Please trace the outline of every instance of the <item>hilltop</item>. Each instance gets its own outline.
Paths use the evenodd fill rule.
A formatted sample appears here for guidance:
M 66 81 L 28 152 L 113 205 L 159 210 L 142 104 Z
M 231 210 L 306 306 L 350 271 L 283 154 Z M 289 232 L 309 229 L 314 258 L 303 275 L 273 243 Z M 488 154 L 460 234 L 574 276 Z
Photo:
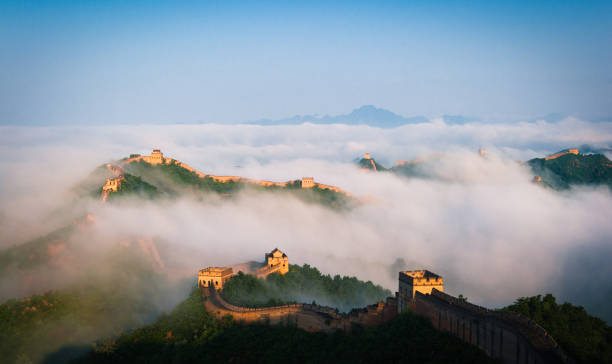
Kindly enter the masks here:
M 359 159 L 357 163 L 361 170 L 378 172 L 379 171 L 386 171 L 387 169 L 383 166 L 375 161 L 371 156 L 370 153 L 365 153 L 363 157 L 364 158 Z
M 530 172 L 534 175 L 533 182 L 558 190 L 568 189 L 572 186 L 580 186 L 584 185 L 595 186 L 603 185 L 612 188 L 612 161 L 602 154 L 593 153 L 585 154 L 574 148 L 569 148 L 542 158 L 535 158 L 522 163 L 530 168 Z M 361 170 L 376 172 L 388 172 L 405 177 L 436 178 L 434 172 L 444 155 L 436 153 L 409 161 L 400 161 L 390 168 L 386 168 L 375 161 L 367 152 L 364 157 L 358 160 L 357 165 Z M 482 149 L 478 152 L 482 157 L 486 157 L 486 150 Z
M 606 185 L 612 189 L 612 162 L 604 154 L 580 154 L 578 149 L 568 149 L 544 158 L 535 158 L 525 162 L 531 169 L 537 181 L 557 189 L 566 189 L 573 185 Z
M 165 157 L 160 150 L 154 150 L 149 156 L 134 154 L 115 163 L 109 163 L 93 172 L 101 181 L 105 171 L 105 184 L 97 188 L 97 192 L 91 192 L 99 195 L 103 201 L 110 201 L 129 196 L 134 196 L 147 199 L 174 198 L 187 194 L 197 198 L 202 198 L 207 194 L 212 194 L 222 198 L 230 198 L 241 192 L 272 192 L 294 196 L 306 202 L 321 204 L 336 209 L 344 209 L 351 208 L 356 202 L 350 194 L 335 186 L 328 185 L 317 182 L 313 177 L 303 177 L 299 179 L 280 182 L 254 179 L 238 176 L 221 176 L 204 173 L 193 168 L 185 163 L 172 158 Z

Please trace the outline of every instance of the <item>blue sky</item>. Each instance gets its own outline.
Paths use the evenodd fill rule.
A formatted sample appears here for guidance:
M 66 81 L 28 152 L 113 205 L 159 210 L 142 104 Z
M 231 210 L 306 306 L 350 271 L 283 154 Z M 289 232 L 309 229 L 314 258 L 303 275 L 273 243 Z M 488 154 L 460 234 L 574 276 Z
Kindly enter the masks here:
M 423 1 L 277 2 L 189 2 L 61 1 L 13 2 L 4 0 L 0 5 L 0 124 L 93 124 L 118 123 L 232 122 L 315 113 L 345 113 L 364 104 L 373 104 L 407 116 L 420 115 L 462 114 L 494 120 L 529 119 L 556 112 L 593 120 L 612 116 L 612 2 L 567 1 L 531 2 L 496 2 L 474 1 L 450 2 Z

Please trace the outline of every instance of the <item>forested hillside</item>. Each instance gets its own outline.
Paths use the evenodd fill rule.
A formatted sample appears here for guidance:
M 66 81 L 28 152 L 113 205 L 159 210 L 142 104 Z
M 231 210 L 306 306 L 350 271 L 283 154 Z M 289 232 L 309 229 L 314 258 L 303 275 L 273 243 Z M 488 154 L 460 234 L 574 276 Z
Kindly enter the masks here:
M 6 363 L 23 362 L 38 362 L 48 355 L 62 349 L 57 358 L 67 359 L 88 350 L 92 342 L 102 337 L 145 324 L 156 318 L 162 309 L 159 302 L 169 301 L 165 296 L 187 291 L 184 287 L 189 282 L 169 282 L 165 276 L 152 269 L 149 261 L 143 258 L 138 250 L 118 246 L 106 255 L 100 257 L 100 265 L 87 270 L 82 270 L 81 275 L 75 282 L 60 289 L 51 291 L 21 299 L 12 299 L 0 304 L 0 362 Z
M 241 306 L 254 307 L 272 306 L 293 303 L 310 303 L 314 301 L 318 304 L 335 308 L 342 312 L 347 312 L 354 308 L 360 308 L 383 300 L 391 295 L 390 291 L 369 281 L 365 282 L 359 280 L 355 277 L 323 275 L 317 268 L 304 264 L 303 266 L 295 265 L 290 265 L 289 272 L 283 275 L 279 274 L 272 274 L 263 279 L 259 279 L 252 275 L 239 274 L 231 278 L 226 284 L 222 292 L 223 297 L 230 303 Z
M 162 317 L 154 323 L 121 336 L 100 341 L 89 354 L 78 360 L 77 363 L 187 363 L 202 362 L 219 363 L 223 362 L 244 363 L 365 363 L 388 362 L 437 363 L 495 363 L 476 347 L 464 343 L 450 334 L 436 331 L 425 318 L 412 314 L 404 314 L 383 325 L 362 329 L 357 328 L 350 334 L 339 332 L 332 334 L 312 333 L 290 326 L 242 325 L 234 323 L 230 315 L 219 321 L 205 311 L 200 290 L 195 290 L 189 298 L 168 315 Z
M 606 185 L 612 189 L 612 162 L 605 156 L 601 154 L 576 155 L 572 154 L 568 154 L 554 159 L 547 160 L 543 158 L 538 158 L 532 159 L 527 162 L 534 174 L 542 177 L 542 181 L 557 189 L 564 189 L 568 188 L 572 185 Z
M 505 310 L 513 311 L 532 319 L 544 328 L 567 352 L 570 356 L 582 363 L 612 363 L 612 328 L 600 319 L 589 315 L 583 307 L 573 305 L 569 303 L 558 304 L 551 294 L 520 298 L 513 304 L 505 308 Z
M 186 195 L 193 197 L 200 197 L 212 193 L 226 198 L 230 198 L 242 192 L 255 193 L 274 193 L 284 196 L 291 196 L 299 199 L 304 202 L 318 204 L 338 210 L 343 210 L 353 208 L 357 203 L 353 198 L 343 193 L 321 188 L 316 185 L 312 188 L 303 189 L 299 180 L 291 181 L 285 186 L 264 186 L 246 182 L 239 180 L 222 182 L 208 176 L 202 177 L 177 163 L 168 163 L 153 165 L 143 161 L 137 161 L 123 165 L 126 171 L 127 189 L 121 188 L 122 193 L 111 193 L 108 197 L 129 196 L 137 195 L 148 198 L 154 197 L 175 198 Z

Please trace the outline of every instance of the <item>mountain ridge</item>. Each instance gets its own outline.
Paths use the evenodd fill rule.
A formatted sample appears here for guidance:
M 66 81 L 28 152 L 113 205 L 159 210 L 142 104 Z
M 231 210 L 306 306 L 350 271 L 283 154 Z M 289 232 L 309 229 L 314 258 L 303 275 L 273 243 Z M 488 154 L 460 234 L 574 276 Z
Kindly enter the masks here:
M 297 125 L 305 123 L 324 124 L 369 125 L 384 128 L 391 128 L 409 124 L 426 123 L 430 120 L 423 116 L 406 117 L 385 109 L 376 107 L 372 105 L 363 105 L 347 114 L 331 115 L 327 115 L 319 116 L 314 114 L 304 115 L 296 115 L 291 117 L 278 119 L 262 119 L 254 121 L 243 122 L 242 124 L 253 125 L 263 125 L 267 126 L 274 125 Z

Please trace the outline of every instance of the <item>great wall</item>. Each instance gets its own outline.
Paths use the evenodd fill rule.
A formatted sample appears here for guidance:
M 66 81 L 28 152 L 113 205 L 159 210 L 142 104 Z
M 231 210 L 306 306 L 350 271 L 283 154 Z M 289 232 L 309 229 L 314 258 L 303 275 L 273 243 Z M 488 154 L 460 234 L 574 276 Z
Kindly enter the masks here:
M 484 308 L 444 293 L 444 282 L 443 278 L 427 270 L 399 272 L 399 286 L 395 296 L 361 309 L 354 309 L 347 314 L 339 313 L 336 309 L 310 304 L 295 304 L 271 307 L 254 308 L 242 307 L 228 303 L 219 292 L 223 287 L 209 280 L 207 285 L 201 284 L 202 280 L 198 276 L 198 285 L 202 290 L 205 308 L 219 318 L 230 315 L 239 323 L 246 324 L 250 323 L 292 325 L 313 332 L 332 332 L 338 330 L 349 332 L 358 326 L 365 327 L 379 325 L 392 319 L 399 314 L 409 311 L 426 317 L 436 329 L 448 332 L 465 342 L 478 347 L 489 356 L 500 360 L 504 363 L 513 364 L 575 363 L 543 328 L 531 320 L 509 311 L 495 311 Z M 276 248 L 272 253 L 266 255 L 266 259 L 271 255 L 287 257 Z M 232 268 L 222 267 L 217 269 L 228 269 Z
M 552 155 L 548 156 L 543 159 L 547 160 L 551 160 L 556 159 L 565 155 L 571 154 L 576 155 L 580 154 L 578 149 L 569 149 L 566 151 L 564 151 L 556 153 Z
M 380 302 L 362 309 L 354 309 L 348 314 L 339 313 L 336 309 L 314 304 L 293 304 L 280 306 L 257 308 L 239 307 L 226 302 L 213 286 L 202 288 L 206 310 L 219 318 L 230 314 L 237 322 L 245 324 L 256 323 L 295 325 L 295 326 L 311 332 L 332 332 L 338 329 L 349 333 L 356 325 L 367 326 L 374 326 L 390 320 L 397 315 L 394 298 L 389 297 L 386 303 Z
M 152 165 L 165 164 L 175 164 L 195 174 L 201 178 L 211 178 L 213 181 L 222 183 L 233 182 L 249 184 L 266 187 L 286 187 L 292 183 L 299 182 L 302 188 L 312 188 L 316 187 L 320 189 L 333 191 L 351 197 L 351 194 L 335 186 L 315 182 L 314 177 L 302 177 L 301 180 L 278 182 L 266 180 L 260 180 L 237 176 L 219 176 L 211 174 L 206 174 L 193 168 L 187 164 L 172 158 L 165 157 L 160 149 L 154 149 L 150 155 L 143 156 L 138 154 L 133 155 L 120 161 L 121 166 L 131 163 L 142 161 Z M 113 177 L 107 179 L 102 189 L 101 200 L 106 201 L 110 192 L 115 192 L 121 188 L 121 182 L 124 180 L 123 175 L 125 172 L 122 167 L 108 163 L 106 167 L 113 173 Z M 424 157 L 420 157 L 410 161 L 398 161 L 395 166 L 403 166 L 419 164 L 429 160 L 441 158 L 445 155 L 437 152 Z M 569 154 L 578 155 L 580 150 L 573 148 L 553 154 L 544 158 L 546 160 L 552 160 Z M 365 153 L 363 159 L 367 160 L 372 167 L 370 170 L 377 171 L 376 163 L 369 153 Z M 477 153 L 482 157 L 486 157 L 488 153 L 486 149 L 480 148 Z M 367 168 L 362 168 L 361 171 L 371 171 Z M 542 179 L 539 175 L 535 179 Z
M 201 178 L 210 178 L 217 182 L 239 182 L 251 184 L 268 187 L 271 186 L 285 187 L 294 181 L 277 182 L 265 180 L 252 179 L 238 176 L 218 176 L 201 172 L 182 162 L 171 158 L 164 157 L 162 152 L 158 149 L 154 149 L 150 156 L 139 156 L 126 159 L 121 162 L 122 165 L 142 160 L 153 165 L 160 164 L 176 164 L 197 175 Z M 302 188 L 308 188 L 317 187 L 321 189 L 326 189 L 342 193 L 346 193 L 337 187 L 314 182 L 314 178 L 310 177 L 302 177 Z
M 273 307 L 253 308 L 236 306 L 226 302 L 218 291 L 222 290 L 225 283 L 234 275 L 235 267 L 239 267 L 240 271 L 263 278 L 272 273 L 286 274 L 289 270 L 289 263 L 287 255 L 275 248 L 269 253 L 265 253 L 264 260 L 260 267 L 251 268 L 253 264 L 240 264 L 233 267 L 209 267 L 198 271 L 197 286 L 202 289 L 206 309 L 220 318 L 227 315 L 233 316 L 236 321 L 242 323 L 263 323 L 292 325 L 310 331 L 316 331 L 331 332 L 336 330 L 351 331 L 355 324 L 363 326 L 371 326 L 380 324 L 389 320 L 397 315 L 397 305 L 394 297 L 389 297 L 385 303 L 381 302 L 362 309 L 355 309 L 347 314 L 339 313 L 336 309 L 314 304 L 293 304 Z
M 505 363 L 527 364 L 550 363 L 575 363 L 543 328 L 534 322 L 513 312 L 488 310 L 434 289 L 429 295 L 417 291 L 408 305 L 410 311 L 427 317 L 435 328 L 439 330 L 449 332 L 463 341 L 478 347 L 490 357 L 500 359 Z
M 195 169 L 187 164 L 172 158 L 164 157 L 160 149 L 154 149 L 149 156 L 133 155 L 119 162 L 123 166 L 130 163 L 143 161 L 152 165 L 165 164 L 175 164 L 195 174 L 201 178 L 211 178 L 213 181 L 223 183 L 232 182 L 236 182 L 266 187 L 286 187 L 290 184 L 295 183 L 295 181 L 276 182 L 272 181 L 247 178 L 238 176 L 220 176 L 204 173 Z M 121 188 L 121 181 L 124 180 L 123 175 L 125 172 L 122 167 L 110 164 L 105 165 L 114 177 L 106 179 L 102 189 L 101 200 L 106 201 L 110 192 L 115 192 Z M 337 187 L 316 182 L 313 177 L 303 177 L 300 182 L 302 188 L 318 188 L 324 190 L 328 190 L 350 196 L 350 194 Z

